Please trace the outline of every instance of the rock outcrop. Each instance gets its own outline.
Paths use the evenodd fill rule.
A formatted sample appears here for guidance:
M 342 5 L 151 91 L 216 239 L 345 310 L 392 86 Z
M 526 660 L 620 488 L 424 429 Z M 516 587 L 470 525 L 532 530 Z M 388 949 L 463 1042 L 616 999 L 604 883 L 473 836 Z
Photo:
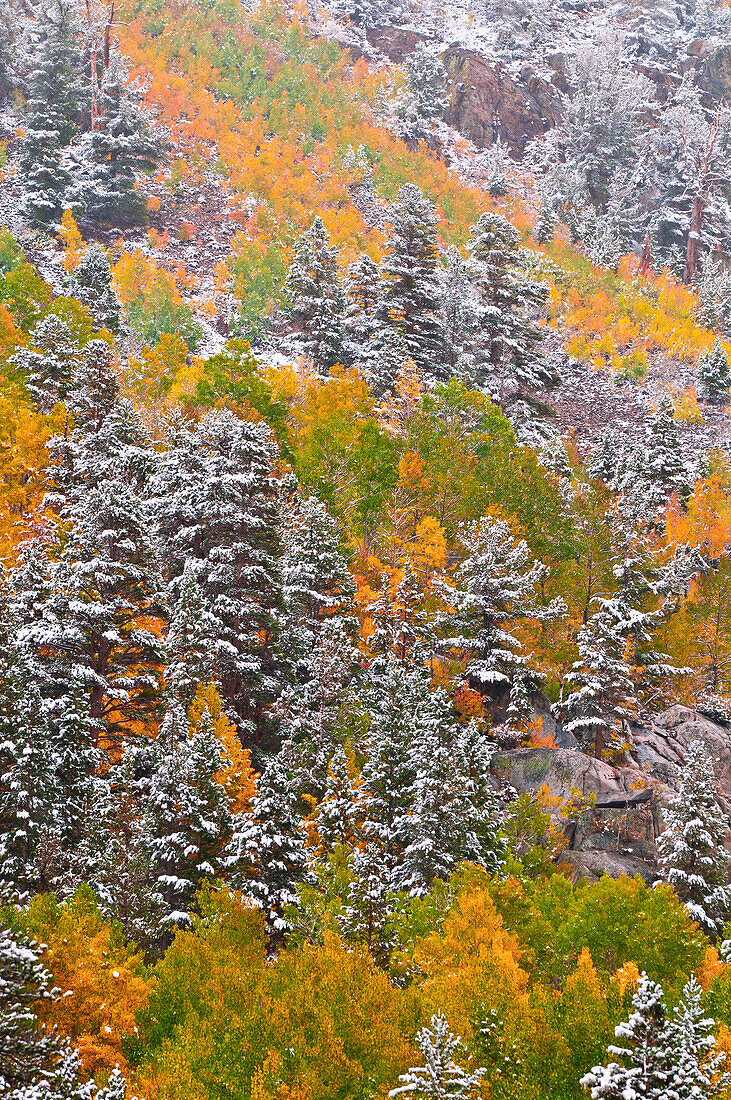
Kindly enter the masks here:
M 538 76 L 530 66 L 524 66 L 521 76 L 521 83 L 517 83 L 500 61 L 487 58 L 478 52 L 462 47 L 449 47 L 442 57 L 452 82 L 451 101 L 445 113 L 445 121 L 480 147 L 487 147 L 499 139 L 508 145 L 514 154 L 520 157 L 531 140 L 542 135 L 559 122 L 562 116 L 561 95 L 553 85 Z

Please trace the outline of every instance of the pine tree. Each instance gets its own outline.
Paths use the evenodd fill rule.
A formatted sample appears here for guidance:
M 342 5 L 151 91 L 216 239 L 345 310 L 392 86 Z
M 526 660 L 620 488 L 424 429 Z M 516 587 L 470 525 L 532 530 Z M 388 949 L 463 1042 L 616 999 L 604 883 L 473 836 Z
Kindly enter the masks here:
M 368 606 L 366 610 L 373 623 L 373 632 L 368 641 L 370 651 L 378 657 L 390 654 L 398 659 L 404 665 L 409 664 L 426 648 L 431 636 L 424 607 L 424 597 L 418 585 L 410 558 L 407 558 L 396 591 L 392 592 L 391 581 L 387 573 L 381 576 L 381 590 L 375 602 Z
M 44 413 L 49 413 L 59 401 L 65 401 L 72 387 L 74 374 L 80 359 L 81 352 L 67 324 L 56 314 L 50 313 L 34 327 L 30 335 L 30 346 L 19 350 L 11 360 L 24 376 L 30 395 Z
M 622 1046 L 609 1046 L 609 1053 L 623 1059 L 622 1063 L 614 1061 L 605 1066 L 596 1066 L 582 1078 L 580 1083 L 589 1090 L 592 1100 L 625 1100 L 629 1097 L 642 1097 L 648 1100 L 662 1100 L 673 1093 L 668 1091 L 674 1083 L 674 1066 L 676 1055 L 667 1027 L 663 989 L 642 973 L 640 977 L 638 988 L 632 999 L 634 1010 L 628 1021 L 619 1024 L 615 1030 L 616 1037 L 624 1042 Z
M 319 803 L 313 820 L 318 840 L 319 849 L 324 853 L 332 852 L 335 846 L 354 848 L 354 841 L 361 827 L 364 804 L 359 777 L 351 775 L 351 766 L 344 748 L 338 745 L 329 763 L 324 795 Z
M 38 959 L 37 946 L 15 931 L 8 921 L 7 911 L 0 911 L 0 1085 L 4 1095 L 13 1095 L 13 1090 L 32 1084 L 51 1067 L 56 1048 L 55 1038 L 39 1025 L 33 1008 L 40 1000 L 52 997 L 51 976 Z
M 415 777 L 408 793 L 410 807 L 403 820 L 404 853 L 393 880 L 394 887 L 416 896 L 427 893 L 436 877 L 448 881 L 458 861 L 467 859 L 497 872 L 501 864 L 503 852 L 490 816 L 495 804 L 492 799 L 485 799 L 481 788 L 484 778 L 475 783 L 462 767 L 466 762 L 461 751 L 463 747 L 449 700 L 442 689 L 430 693 L 420 710 L 416 735 L 411 751 L 411 765 Z
M 492 692 L 508 689 L 517 671 L 526 667 L 527 659 L 521 652 L 521 643 L 510 631 L 511 625 L 527 617 L 544 617 L 558 612 L 564 605 L 556 602 L 544 609 L 536 604 L 536 587 L 545 573 L 545 566 L 532 560 L 525 540 L 516 543 L 506 522 L 487 517 L 461 527 L 459 541 L 465 556 L 454 575 L 454 584 L 443 583 L 445 602 L 454 609 L 443 621 L 450 633 L 442 645 L 468 656 L 466 674 L 479 688 Z
M 98 246 L 92 245 L 87 250 L 85 255 L 69 279 L 65 288 L 69 296 L 75 298 L 88 308 L 97 325 L 115 333 L 119 331 L 121 305 L 111 285 L 111 269 L 106 253 Z
M 377 350 L 381 342 L 384 287 L 380 269 L 367 253 L 362 253 L 358 260 L 349 266 L 344 284 L 344 311 L 343 322 L 347 345 L 347 358 L 359 364 L 367 371 L 371 370 Z
M 447 73 L 441 58 L 435 55 L 425 43 L 419 43 L 414 51 L 406 56 L 405 66 L 408 88 L 413 100 L 416 113 L 424 119 L 439 118 L 449 104 L 447 89 Z
M 337 919 L 346 942 L 364 943 L 377 964 L 386 968 L 396 942 L 395 916 L 398 898 L 391 885 L 391 876 L 384 862 L 382 847 L 378 842 L 370 840 L 353 851 L 352 877 L 343 913 Z
M 579 657 L 564 680 L 570 691 L 557 706 L 557 712 L 564 717 L 564 730 L 575 737 L 583 749 L 593 746 L 595 757 L 601 758 L 604 747 L 623 744 L 628 739 L 628 725 L 636 711 L 634 687 L 626 657 L 629 622 L 622 616 L 617 616 L 610 600 L 597 599 L 598 608 L 580 630 L 577 641 Z
M 390 249 L 383 265 L 385 285 L 383 326 L 392 328 L 402 337 L 407 355 L 429 377 L 443 375 L 444 341 L 441 319 L 441 292 L 438 268 L 437 219 L 434 206 L 414 184 L 406 184 L 400 190 L 397 203 L 392 207 L 389 217 L 392 229 Z
M 672 885 L 691 916 L 710 936 L 715 937 L 722 931 L 731 903 L 731 892 L 727 885 L 728 857 L 723 843 L 728 822 L 716 800 L 717 783 L 710 758 L 701 741 L 693 741 L 688 747 L 681 772 L 678 792 L 664 812 L 665 830 L 657 840 L 663 877 Z
M 354 635 L 357 625 L 354 609 L 355 584 L 342 551 L 339 529 L 323 503 L 313 496 L 305 497 L 300 493 L 283 506 L 281 519 L 282 541 L 281 575 L 287 620 L 284 630 L 290 637 L 285 640 L 289 649 L 293 642 L 303 658 L 309 652 L 324 624 L 336 618 L 348 635 Z
M 194 558 L 187 558 L 177 590 L 177 598 L 166 641 L 167 661 L 165 679 L 172 696 L 187 708 L 191 704 L 199 686 L 210 681 L 214 675 L 214 659 L 209 647 L 209 641 L 215 626 L 206 610 L 203 594 L 200 583 L 200 562 Z
M 404 1084 L 389 1091 L 389 1098 L 407 1094 L 437 1100 L 447 1099 L 464 1100 L 475 1095 L 481 1084 L 482 1078 L 487 1071 L 482 1067 L 470 1073 L 454 1062 L 454 1056 L 461 1044 L 461 1040 L 450 1031 L 447 1021 L 440 1012 L 431 1017 L 430 1026 L 421 1029 L 415 1039 L 424 1057 L 425 1065 L 410 1068 L 408 1072 L 398 1077 Z
M 71 0 L 53 0 L 49 7 L 41 6 L 38 12 L 37 31 L 30 53 L 29 94 L 26 109 L 28 117 L 21 161 L 26 187 L 28 208 L 33 222 L 47 224 L 60 214 L 71 176 L 61 162 L 61 152 L 74 136 L 80 91 L 79 75 L 83 70 L 80 46 L 80 32 L 75 20 L 75 6 Z
M 164 149 L 161 133 L 157 131 L 149 111 L 142 103 L 142 91 L 129 83 L 121 58 L 118 54 L 112 56 L 110 64 L 106 69 L 98 100 L 99 116 L 96 127 L 87 134 L 87 162 L 82 165 L 82 175 L 74 195 L 75 202 L 83 211 L 83 218 L 95 224 L 122 226 L 143 224 L 148 220 L 144 195 L 136 187 L 137 175 L 152 173 L 160 160 Z
M 541 360 L 537 350 L 543 335 L 532 318 L 545 302 L 546 286 L 530 280 L 524 272 L 519 233 L 501 214 L 485 213 L 471 229 L 471 236 L 467 246 L 469 254 L 469 272 L 479 299 L 474 312 L 474 339 L 476 347 L 476 367 L 478 383 L 504 404 L 506 394 L 517 386 L 539 384 L 551 379 L 551 372 Z
M 558 222 L 558 218 L 554 204 L 545 193 L 542 193 L 540 200 L 534 233 L 534 237 L 537 243 L 543 245 L 550 243 L 553 239 Z
M 74 524 L 59 562 L 52 565 L 53 582 L 34 619 L 20 627 L 19 641 L 32 652 L 43 695 L 56 700 L 72 692 L 81 681 L 88 695 L 90 717 L 97 725 L 103 721 L 112 734 L 122 718 L 142 717 L 154 711 L 164 652 L 160 637 L 145 623 L 164 614 L 161 577 L 147 521 L 140 501 L 122 481 L 108 480 L 93 488 L 68 513 Z
M 672 402 L 668 394 L 664 394 L 649 426 L 647 436 L 647 455 L 646 459 L 649 480 L 655 491 L 654 498 L 662 505 L 670 494 L 676 493 L 680 499 L 685 499 L 691 493 L 687 467 L 680 445 L 677 428 L 674 418 Z
M 119 385 L 114 369 L 114 351 L 104 339 L 91 339 L 81 349 L 80 358 L 74 367 L 66 402 L 73 413 L 75 425 L 81 429 L 84 435 L 99 432 L 106 417 L 110 414 L 118 399 Z
M 717 1049 L 713 1029 L 715 1021 L 705 1016 L 701 1003 L 703 991 L 695 976 L 691 975 L 683 990 L 681 1001 L 675 1009 L 668 1029 L 671 1037 L 674 1060 L 672 1087 L 672 1100 L 712 1100 L 725 1094 L 731 1081 L 730 1073 L 720 1070 L 726 1060 L 725 1054 Z
M 301 820 L 295 809 L 295 799 L 285 771 L 277 758 L 273 758 L 262 774 L 251 812 L 239 817 L 228 851 L 229 878 L 233 886 L 244 891 L 263 912 L 269 934 L 274 941 L 280 941 L 289 928 L 285 913 L 287 907 L 296 904 L 296 886 L 306 878 L 307 857 L 301 830 Z
M 110 1075 L 107 1086 L 103 1087 L 96 1093 L 95 1100 L 126 1100 L 127 1087 L 126 1080 L 117 1064 Z
M 154 766 L 145 800 L 148 846 L 156 871 L 156 900 L 165 913 L 164 924 L 187 924 L 196 891 L 204 878 L 216 879 L 224 870 L 224 853 L 233 833 L 233 821 L 229 812 L 226 792 L 217 777 L 227 763 L 221 744 L 214 732 L 211 714 L 205 709 L 195 729 L 190 729 L 181 707 L 175 703 L 168 711 L 157 741 Z
M 310 228 L 299 239 L 293 260 L 288 271 L 285 291 L 291 306 L 291 315 L 303 333 L 303 348 L 312 360 L 315 370 L 324 374 L 334 365 L 343 360 L 343 322 L 344 300 L 337 264 L 338 250 L 330 245 L 328 234 L 320 217 L 316 216 Z
M 167 564 L 168 596 L 173 616 L 177 615 L 186 560 L 196 559 L 196 577 L 204 613 L 200 621 L 218 685 L 230 715 L 237 715 L 241 731 L 249 740 L 266 732 L 265 710 L 278 691 L 274 654 L 281 603 L 276 483 L 272 475 L 277 453 L 272 436 L 266 425 L 242 421 L 229 411 L 216 411 L 204 418 L 194 429 L 180 428 L 171 440 L 170 448 L 160 456 L 158 470 L 150 485 L 149 513 L 155 523 L 161 559 Z
M 714 405 L 723 405 L 727 401 L 731 382 L 731 372 L 729 368 L 728 356 L 720 341 L 716 339 L 713 345 L 703 353 L 699 359 L 697 374 L 699 386 L 699 394 L 707 402 Z

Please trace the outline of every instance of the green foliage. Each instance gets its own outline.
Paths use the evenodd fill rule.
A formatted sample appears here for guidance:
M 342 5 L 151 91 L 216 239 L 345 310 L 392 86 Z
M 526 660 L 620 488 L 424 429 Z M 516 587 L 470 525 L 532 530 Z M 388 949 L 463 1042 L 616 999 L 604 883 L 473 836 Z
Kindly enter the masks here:
M 175 301 L 165 281 L 159 280 L 154 283 L 145 295 L 141 295 L 129 304 L 127 311 L 127 321 L 130 331 L 140 343 L 152 347 L 156 346 L 163 334 L 177 334 L 183 339 L 191 351 L 195 351 L 202 340 L 203 332 L 201 327 L 194 319 L 193 311 L 187 303 Z

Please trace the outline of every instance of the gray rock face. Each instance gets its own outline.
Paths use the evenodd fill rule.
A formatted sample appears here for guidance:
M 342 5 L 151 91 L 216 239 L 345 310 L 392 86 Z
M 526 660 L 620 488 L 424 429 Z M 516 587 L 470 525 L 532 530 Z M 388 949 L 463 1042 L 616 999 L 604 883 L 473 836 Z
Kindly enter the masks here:
M 619 766 L 585 755 L 562 741 L 562 731 L 547 709 L 536 701 L 535 713 L 543 720 L 543 731 L 552 735 L 558 748 L 522 748 L 495 753 L 491 767 L 497 785 L 514 787 L 519 793 L 537 791 L 544 783 L 553 794 L 567 799 L 575 790 L 587 797 L 595 795 L 595 807 L 565 829 L 570 846 L 560 859 L 573 865 L 575 876 L 595 880 L 605 873 L 612 876 L 641 874 L 647 883 L 657 880 L 657 853 L 654 841 L 663 828 L 662 811 L 675 790 L 686 749 L 692 741 L 700 738 L 715 761 L 720 803 L 731 820 L 731 732 L 697 711 L 678 705 L 646 722 L 632 726 L 632 747 L 625 765 Z M 731 831 L 726 840 L 731 852 Z

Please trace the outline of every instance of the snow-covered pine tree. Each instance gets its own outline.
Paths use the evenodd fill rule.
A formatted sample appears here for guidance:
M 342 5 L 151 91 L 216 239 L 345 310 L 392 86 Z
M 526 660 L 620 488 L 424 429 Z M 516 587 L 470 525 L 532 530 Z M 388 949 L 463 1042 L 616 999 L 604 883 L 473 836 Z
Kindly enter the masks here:
M 25 1100 L 24 1086 L 32 1085 L 51 1068 L 56 1051 L 56 1041 L 53 1035 L 39 1024 L 34 1009 L 39 1001 L 53 996 L 51 975 L 39 961 L 37 945 L 18 933 L 8 922 L 6 914 L 0 910 L 0 1036 L 0 1086 L 6 1096 L 15 1097 L 16 1093 Z
M 18 640 L 33 654 L 34 670 L 45 698 L 60 700 L 82 683 L 88 695 L 90 719 L 113 733 L 121 721 L 150 714 L 157 707 L 157 696 L 164 655 L 162 641 L 147 623 L 164 615 L 162 581 L 146 515 L 137 496 L 121 481 L 109 479 L 92 488 L 67 511 L 73 525 L 60 560 L 49 567 L 54 579 L 34 618 L 21 626 Z
M 345 941 L 364 943 L 378 965 L 386 967 L 396 942 L 394 919 L 398 898 L 390 883 L 390 873 L 384 862 L 382 846 L 376 841 L 370 839 L 355 849 L 353 854 L 352 877 L 343 913 L 337 918 Z
M 324 796 L 319 803 L 313 818 L 320 853 L 331 853 L 336 846 L 352 848 L 362 826 L 365 801 L 361 791 L 361 783 L 357 774 L 351 774 L 354 770 L 343 746 L 338 746 L 329 762 Z
M 683 501 L 690 493 L 691 488 L 687 466 L 680 444 L 677 427 L 674 417 L 672 401 L 668 394 L 664 394 L 650 422 L 647 432 L 646 457 L 647 472 L 650 483 L 654 490 L 647 505 L 657 500 L 659 508 L 673 492 Z
M 478 297 L 474 310 L 474 332 L 477 383 L 503 403 L 514 389 L 523 385 L 534 385 L 550 379 L 551 373 L 539 355 L 538 349 L 543 334 L 532 318 L 545 302 L 547 290 L 545 284 L 533 282 L 525 273 L 518 231 L 500 214 L 485 213 L 471 229 L 471 236 L 467 246 L 469 254 L 468 270 Z
M 474 357 L 472 353 L 472 335 L 475 330 L 475 302 L 467 264 L 457 249 L 448 249 L 445 257 L 446 265 L 444 276 L 443 297 L 443 317 L 445 349 L 445 355 L 450 374 L 459 376 L 466 384 L 473 382 Z
M 726 337 L 731 336 L 731 270 L 726 269 L 722 257 L 711 254 L 704 257 L 702 269 L 696 273 L 696 284 L 700 300 L 697 312 L 699 322 L 706 327 L 719 331 Z
M 364 746 L 365 759 L 361 774 L 364 792 L 368 799 L 364 831 L 365 837 L 379 846 L 383 863 L 390 878 L 401 859 L 405 843 L 404 818 L 409 808 L 410 791 L 415 778 L 412 745 L 417 734 L 420 709 L 428 691 L 429 673 L 418 666 L 406 667 L 390 655 L 374 669 L 365 698 L 371 724 Z
M 672 885 L 691 917 L 713 938 L 719 935 L 728 917 L 731 904 L 731 889 L 727 886 L 728 856 L 723 844 L 728 822 L 716 799 L 717 784 L 710 757 L 702 742 L 695 740 L 687 748 L 677 793 L 663 813 L 665 829 L 657 841 L 663 877 Z
M 581 1085 L 590 1090 L 591 1100 L 625 1100 L 629 1097 L 641 1097 L 645 1100 L 662 1100 L 674 1094 L 670 1090 L 674 1083 L 674 1067 L 676 1055 L 672 1038 L 668 1033 L 663 989 L 643 972 L 639 980 L 638 987 L 632 998 L 634 1010 L 628 1021 L 620 1023 L 615 1029 L 615 1036 L 622 1041 L 622 1046 L 611 1045 L 608 1049 L 609 1054 L 622 1058 L 622 1062 L 613 1061 L 604 1066 L 596 1066 L 581 1078 Z
M 27 117 L 21 162 L 25 182 L 28 210 L 33 221 L 42 225 L 52 222 L 61 212 L 71 176 L 61 161 L 61 151 L 70 141 L 76 129 L 76 119 L 81 89 L 79 77 L 83 70 L 80 32 L 76 20 L 76 6 L 72 0 L 55 0 L 47 6 L 41 5 L 38 10 L 35 35 L 29 51 L 30 74 L 28 80 L 29 93 L 26 108 Z
M 186 559 L 177 590 L 177 597 L 166 640 L 167 661 L 165 679 L 172 696 L 187 708 L 192 702 L 199 685 L 209 682 L 214 678 L 214 660 L 209 648 L 209 640 L 215 625 L 207 612 L 199 578 L 200 562 L 193 557 Z
M 373 622 L 373 632 L 368 640 L 369 650 L 379 659 L 389 654 L 405 665 L 410 665 L 431 638 L 431 633 L 424 608 L 424 597 L 419 587 L 410 558 L 407 558 L 396 591 L 392 591 L 391 579 L 388 574 L 382 574 L 380 591 L 377 599 L 365 609 Z
M 107 254 L 97 245 L 91 245 L 68 281 L 65 290 L 69 296 L 75 298 L 88 308 L 97 325 L 115 333 L 119 331 L 121 305 L 111 285 L 111 270 Z
M 81 352 L 67 324 L 56 314 L 50 313 L 35 326 L 30 335 L 28 347 L 21 348 L 10 360 L 23 375 L 30 394 L 43 413 L 49 413 L 57 402 L 66 400 L 73 383 L 74 374 L 80 360 Z
M 305 497 L 300 491 L 283 505 L 281 514 L 282 550 L 281 571 L 286 620 L 283 630 L 285 648 L 305 660 L 324 623 L 337 619 L 347 634 L 353 636 L 357 627 L 354 605 L 356 586 L 341 547 L 341 539 L 336 521 L 330 516 L 325 505 L 314 496 Z
M 108 1084 L 100 1089 L 96 1093 L 95 1100 L 126 1100 L 127 1088 L 126 1078 L 123 1075 L 120 1070 L 119 1064 L 116 1064 L 109 1077 Z
M 407 355 L 426 376 L 439 378 L 444 372 L 444 337 L 441 316 L 441 290 L 439 274 L 439 254 L 437 240 L 437 219 L 434 206 L 414 184 L 406 184 L 400 190 L 397 202 L 391 208 L 389 216 L 392 232 L 389 251 L 383 263 L 385 286 L 383 321 L 385 328 L 392 328 L 400 335 Z
M 328 234 L 320 217 L 316 216 L 311 226 L 298 240 L 293 261 L 288 270 L 285 290 L 290 306 L 291 316 L 302 332 L 302 342 L 305 352 L 311 357 L 315 371 L 325 373 L 344 358 L 343 335 L 344 298 L 338 268 L 338 250 L 330 244 Z
M 726 1053 L 718 1050 L 713 1030 L 715 1021 L 705 1015 L 701 1003 L 703 991 L 694 974 L 683 988 L 682 996 L 668 1024 L 673 1054 L 672 1097 L 682 1100 L 713 1100 L 725 1094 L 731 1082 L 731 1075 L 722 1069 L 726 1061 Z
M 81 177 L 74 193 L 74 201 L 83 213 L 83 219 L 97 225 L 125 226 L 143 224 L 147 221 L 146 200 L 136 186 L 137 176 L 153 172 L 163 154 L 164 144 L 161 132 L 156 128 L 150 112 L 142 103 L 142 89 L 130 83 L 120 54 L 113 54 L 105 72 L 98 100 L 99 114 L 96 126 L 86 136 L 85 160 L 81 167 Z
M 346 690 L 357 669 L 358 652 L 339 618 L 326 620 L 313 640 L 308 655 L 297 662 L 297 680 L 285 687 L 273 709 L 273 713 L 279 720 L 282 740 L 281 763 L 286 767 L 294 792 L 319 799 L 324 793 L 328 764 L 338 740 L 338 726 L 346 696 Z
M 155 763 L 146 793 L 144 809 L 148 849 L 155 867 L 157 901 L 164 913 L 163 924 L 187 924 L 196 890 L 205 877 L 213 881 L 222 873 L 225 865 L 224 851 L 232 836 L 234 824 L 228 808 L 227 793 L 217 777 L 227 763 L 220 740 L 216 737 L 210 713 L 205 709 L 196 728 L 190 728 L 181 707 L 174 702 L 168 711 L 155 744 Z
M 232 885 L 241 890 L 262 910 L 269 933 L 274 941 L 280 941 L 289 928 L 285 913 L 286 907 L 296 904 L 296 886 L 307 878 L 307 855 L 299 817 L 295 805 L 295 797 L 285 771 L 278 759 L 273 757 L 260 778 L 251 812 L 239 816 L 227 853 L 228 875 Z
M 555 207 L 555 200 L 549 196 L 546 188 L 541 192 L 534 232 L 534 237 L 537 243 L 543 245 L 550 243 L 553 239 L 558 222 L 558 218 Z
M 711 347 L 700 356 L 698 363 L 697 374 L 699 395 L 707 402 L 714 405 L 724 405 L 728 399 L 731 382 L 731 373 L 727 354 L 719 339 L 716 339 Z
M 504 852 L 484 811 L 492 809 L 491 799 L 478 806 L 480 790 L 462 769 L 464 758 L 458 749 L 460 728 L 456 724 L 450 701 L 441 688 L 428 695 L 420 709 L 415 738 L 411 750 L 411 766 L 415 777 L 408 793 L 410 806 L 403 820 L 404 853 L 392 879 L 394 888 L 407 891 L 414 897 L 428 892 L 435 878 L 448 881 L 458 861 L 466 859 L 495 871 L 499 869 Z
M 181 426 L 162 455 L 150 487 L 149 510 L 168 577 L 168 597 L 173 617 L 177 612 L 187 558 L 197 559 L 196 574 L 204 615 L 201 622 L 217 682 L 230 715 L 237 715 L 240 729 L 248 740 L 265 733 L 265 710 L 278 691 L 274 654 L 282 601 L 279 568 L 280 550 L 277 519 L 277 485 L 272 474 L 277 450 L 267 425 L 241 421 L 226 409 L 211 413 L 192 429 Z
M 557 711 L 564 719 L 564 730 L 575 737 L 584 750 L 592 748 L 596 757 L 600 759 L 606 747 L 621 744 L 627 740 L 629 723 L 636 711 L 635 690 L 626 656 L 629 621 L 623 616 L 617 616 L 611 600 L 596 598 L 597 609 L 579 631 L 577 640 L 579 657 L 565 678 L 564 685 L 569 691 L 557 706 Z
M 408 89 L 411 95 L 416 113 L 422 118 L 429 119 L 441 117 L 449 102 L 449 96 L 447 90 L 447 72 L 439 55 L 425 43 L 420 43 L 406 58 L 404 63 Z
M 345 303 L 343 321 L 347 350 L 347 357 L 369 371 L 381 341 L 383 326 L 382 320 L 384 287 L 380 269 L 367 253 L 362 253 L 358 260 L 349 266 L 344 283 L 344 297 Z
M 389 1091 L 390 1098 L 407 1094 L 432 1100 L 465 1100 L 476 1095 L 486 1070 L 483 1066 L 469 1073 L 453 1060 L 461 1044 L 460 1038 L 451 1032 L 446 1019 L 440 1012 L 431 1017 L 430 1025 L 421 1029 L 415 1038 L 424 1058 L 425 1065 L 411 1068 L 399 1077 L 403 1084 Z
M 74 422 L 84 435 L 98 433 L 105 419 L 114 407 L 118 399 L 119 385 L 114 369 L 114 352 L 108 341 L 98 338 L 88 341 L 81 350 L 80 357 L 75 365 L 67 396 L 67 403 L 74 416 Z
M 524 617 L 545 617 L 559 612 L 564 604 L 556 602 L 546 608 L 540 608 L 536 601 L 536 587 L 545 573 L 545 567 L 531 558 L 526 542 L 514 540 L 507 522 L 488 517 L 463 525 L 458 536 L 464 558 L 454 574 L 453 583 L 443 582 L 444 599 L 453 610 L 443 618 L 447 635 L 442 645 L 467 657 L 466 674 L 480 690 L 499 693 L 509 689 L 517 671 L 525 668 L 528 658 L 521 653 L 521 644 L 509 629 Z

